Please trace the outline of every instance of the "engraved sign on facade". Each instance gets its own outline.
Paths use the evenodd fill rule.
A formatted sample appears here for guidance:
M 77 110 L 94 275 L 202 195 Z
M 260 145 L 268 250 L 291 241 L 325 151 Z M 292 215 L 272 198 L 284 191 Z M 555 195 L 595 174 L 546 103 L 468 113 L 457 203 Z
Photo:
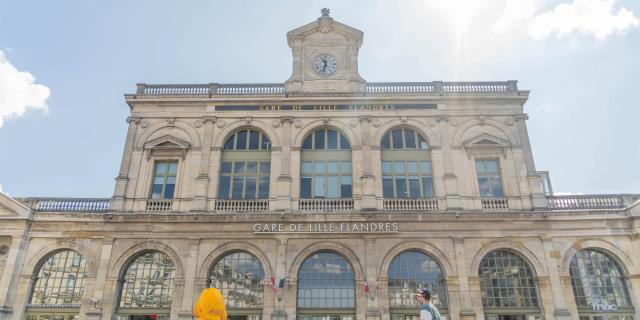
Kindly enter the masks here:
M 399 232 L 399 226 L 397 222 L 332 222 L 330 223 L 257 223 L 253 224 L 252 229 L 253 233 L 395 233 Z
M 216 105 L 209 111 L 258 111 L 265 112 L 288 111 L 378 111 L 401 110 L 412 110 L 437 109 L 437 104 L 312 104 L 270 104 L 266 105 Z

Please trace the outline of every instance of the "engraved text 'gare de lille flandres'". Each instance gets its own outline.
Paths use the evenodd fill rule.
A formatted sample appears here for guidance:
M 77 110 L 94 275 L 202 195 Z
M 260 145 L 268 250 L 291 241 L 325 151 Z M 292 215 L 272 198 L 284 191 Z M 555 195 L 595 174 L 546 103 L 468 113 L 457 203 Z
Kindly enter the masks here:
M 252 111 L 267 112 L 290 111 L 379 111 L 404 110 L 437 109 L 437 104 L 315 104 L 311 105 L 293 104 L 270 104 L 268 105 L 217 105 L 212 108 L 216 111 Z
M 399 231 L 399 226 L 397 222 L 338 222 L 334 223 L 255 223 L 252 227 L 253 233 L 395 233 Z

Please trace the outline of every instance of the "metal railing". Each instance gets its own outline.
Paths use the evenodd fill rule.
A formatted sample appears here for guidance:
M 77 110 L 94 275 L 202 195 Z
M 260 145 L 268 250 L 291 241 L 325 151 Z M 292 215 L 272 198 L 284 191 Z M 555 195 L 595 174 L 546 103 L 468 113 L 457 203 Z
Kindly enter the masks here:
M 436 199 L 384 199 L 383 201 L 384 209 L 392 211 L 438 211 L 438 203 Z
M 353 199 L 300 199 L 298 203 L 298 209 L 301 211 L 315 211 L 319 212 L 342 211 L 350 211 L 354 210 L 354 203 Z
M 504 211 L 509 209 L 508 206 L 508 200 L 504 198 L 483 198 L 481 200 L 482 208 L 483 210 L 500 211 Z
M 265 199 L 236 200 L 227 200 L 219 199 L 215 201 L 215 211 L 241 212 L 264 211 L 269 211 L 269 201 Z
M 109 198 L 19 198 L 16 199 L 37 212 L 106 212 L 109 208 Z
M 549 208 L 552 210 L 577 210 L 610 209 L 622 209 L 626 207 L 623 197 L 619 195 L 565 195 L 561 196 L 553 196 L 547 197 L 549 204 Z
M 447 93 L 493 93 L 514 92 L 518 91 L 517 81 L 513 80 L 507 81 L 495 82 L 445 82 L 441 81 L 425 82 L 372 82 L 366 84 L 365 94 L 397 94 L 430 93 L 440 94 Z M 152 95 L 156 96 L 167 95 L 284 95 L 286 92 L 284 83 L 227 84 L 212 83 L 206 84 L 148 84 L 142 83 L 137 85 L 136 95 Z

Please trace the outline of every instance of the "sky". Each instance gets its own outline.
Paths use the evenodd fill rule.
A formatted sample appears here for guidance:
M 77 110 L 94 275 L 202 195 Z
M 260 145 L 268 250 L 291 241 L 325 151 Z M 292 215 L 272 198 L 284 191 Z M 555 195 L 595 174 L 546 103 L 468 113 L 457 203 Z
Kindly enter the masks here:
M 519 89 L 532 90 L 525 111 L 537 170 L 549 170 L 554 192 L 577 194 L 640 193 L 640 112 L 637 96 L 640 86 L 640 0 L 497 0 L 347 1 L 343 0 L 283 1 L 174 1 L 152 0 L 124 1 L 18 1 L 0 0 L 0 190 L 12 196 L 111 197 L 121 158 L 127 126 L 125 120 L 129 111 L 122 94 L 135 92 L 135 83 L 235 83 L 284 82 L 291 74 L 291 55 L 285 33 L 318 18 L 322 7 L 330 8 L 333 19 L 364 31 L 364 42 L 359 54 L 359 72 L 366 81 L 487 81 L 518 80 Z

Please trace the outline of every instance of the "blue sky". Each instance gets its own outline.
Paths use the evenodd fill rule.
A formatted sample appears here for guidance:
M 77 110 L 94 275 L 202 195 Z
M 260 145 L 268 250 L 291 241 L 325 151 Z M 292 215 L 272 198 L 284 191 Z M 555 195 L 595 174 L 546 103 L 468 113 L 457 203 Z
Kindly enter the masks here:
M 0 186 L 12 196 L 111 197 L 125 139 L 128 110 L 122 94 L 135 92 L 135 83 L 224 83 L 283 82 L 291 75 L 291 56 L 284 33 L 318 18 L 321 7 L 328 7 L 336 20 L 365 31 L 364 43 L 360 51 L 360 73 L 367 81 L 500 80 L 518 79 L 520 88 L 532 91 L 525 110 L 529 115 L 528 127 L 538 170 L 550 170 L 554 191 L 578 193 L 640 193 L 640 142 L 637 125 L 640 118 L 637 97 L 640 80 L 640 0 L 510 0 L 336 1 L 56 1 L 0 1 Z

